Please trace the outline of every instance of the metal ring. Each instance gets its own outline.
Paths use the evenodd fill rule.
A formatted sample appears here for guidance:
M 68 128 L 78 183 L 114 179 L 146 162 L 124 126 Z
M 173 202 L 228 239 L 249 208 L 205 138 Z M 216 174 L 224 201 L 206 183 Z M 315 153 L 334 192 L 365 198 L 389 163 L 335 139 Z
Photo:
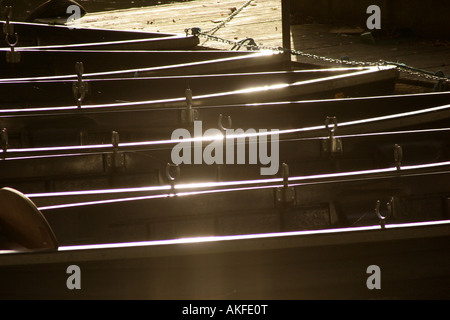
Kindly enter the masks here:
M 384 220 L 388 217 L 386 216 L 382 216 L 380 212 L 380 207 L 381 203 L 378 199 L 375 207 L 375 212 L 377 216 L 380 220 Z
M 83 75 L 84 71 L 84 66 L 83 62 L 76 62 L 75 66 L 75 70 L 77 75 L 79 78 Z
M 336 131 L 337 125 L 337 119 L 334 115 L 333 117 L 327 117 L 325 121 L 325 126 L 327 130 L 331 133 L 334 133 L 335 129 Z M 333 119 L 333 124 L 334 124 L 333 128 L 331 128 L 329 127 L 331 119 L 332 121 Z
M 172 163 L 167 163 L 166 168 L 166 177 L 172 182 L 173 182 L 179 179 L 180 173 L 180 169 L 179 165 L 171 164 Z M 170 170 L 172 168 L 176 168 L 176 175 L 175 177 L 171 175 Z
M 73 85 L 73 92 L 74 96 L 77 101 L 82 101 L 85 99 L 86 95 L 86 87 L 83 82 L 74 82 Z
M 386 204 L 387 208 L 387 212 L 386 216 L 381 215 L 380 210 L 380 204 L 381 204 L 380 200 L 377 200 L 376 206 L 375 208 L 375 212 L 377 216 L 381 221 L 385 221 L 387 219 L 392 216 L 393 212 L 394 198 L 392 197 Z
M 231 128 L 232 127 L 232 123 L 231 116 L 227 116 L 228 126 L 229 127 L 224 127 L 223 124 L 223 116 L 221 113 L 219 116 L 218 124 L 220 129 L 224 130 L 222 131 L 226 131 L 226 130 Z
M 16 33 L 18 32 L 14 33 L 15 41 L 13 44 L 9 41 L 9 38 L 10 34 L 6 34 L 5 39 L 6 42 L 9 47 L 14 47 L 18 44 L 19 38 L 18 34 Z

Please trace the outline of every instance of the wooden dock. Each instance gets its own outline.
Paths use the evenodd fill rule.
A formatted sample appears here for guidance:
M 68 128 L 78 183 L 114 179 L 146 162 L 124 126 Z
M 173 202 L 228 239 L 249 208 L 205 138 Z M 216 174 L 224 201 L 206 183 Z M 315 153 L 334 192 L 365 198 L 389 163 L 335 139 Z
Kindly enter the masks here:
M 354 26 L 340 26 L 321 24 L 310 17 L 305 21 L 291 26 L 291 41 L 293 49 L 333 58 L 340 58 L 346 56 L 353 60 L 375 62 L 381 60 L 403 63 L 417 68 L 433 72 L 441 71 L 446 75 L 450 75 L 450 42 L 437 39 L 416 39 L 394 38 L 373 44 L 368 44 L 363 41 L 360 30 Z M 186 28 L 199 27 L 204 31 L 212 29 L 231 14 L 235 10 L 245 4 L 246 0 L 194 0 L 186 2 L 180 2 L 147 7 L 92 13 L 88 14 L 76 23 L 81 26 L 125 30 L 143 30 L 153 32 L 159 32 L 184 33 Z M 236 41 L 252 37 L 259 46 L 276 47 L 282 46 L 282 33 L 281 0 L 255 0 L 241 11 L 238 15 L 213 35 L 226 39 Z M 336 63 L 329 63 L 323 60 L 293 56 L 293 61 L 322 66 L 336 66 Z M 410 80 L 409 84 L 414 83 L 414 78 L 420 84 L 429 83 L 428 88 L 415 90 L 429 90 L 434 81 L 430 81 L 424 78 L 402 73 L 401 78 Z M 202 39 L 201 45 L 206 47 L 220 49 L 231 49 L 230 45 L 215 41 Z
M 84 27 L 109 28 L 123 30 L 142 30 L 152 32 L 160 32 L 183 33 L 186 28 L 199 27 L 204 31 L 214 28 L 224 19 L 228 17 L 234 10 L 242 6 L 246 1 L 240 0 L 195 0 L 193 1 L 138 8 L 95 13 L 89 14 L 79 20 L 79 24 Z M 282 43 L 281 30 L 281 0 L 255 0 L 214 35 L 235 41 L 250 37 L 255 39 L 259 45 L 275 47 L 279 47 Z M 202 41 L 202 45 L 209 47 L 223 49 L 230 49 L 230 45 L 225 45 L 217 42 L 207 41 Z

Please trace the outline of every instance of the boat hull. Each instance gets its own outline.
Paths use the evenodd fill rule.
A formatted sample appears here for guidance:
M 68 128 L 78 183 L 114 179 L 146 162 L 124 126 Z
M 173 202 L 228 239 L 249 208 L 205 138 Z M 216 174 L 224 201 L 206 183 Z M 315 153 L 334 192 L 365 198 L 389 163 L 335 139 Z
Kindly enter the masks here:
M 76 62 L 83 62 L 85 71 L 83 78 L 143 77 L 143 76 L 166 75 L 208 74 L 230 72 L 260 72 L 282 69 L 284 59 L 281 55 L 250 52 L 225 51 L 179 50 L 150 51 L 138 50 L 28 50 L 20 52 L 22 61 L 13 65 L 7 63 L 6 59 L 0 59 L 0 67 L 2 77 L 1 82 L 7 82 L 15 80 L 39 81 L 59 78 L 76 80 L 75 67 Z
M 0 276 L 2 283 L 0 295 L 3 299 L 108 299 L 195 300 L 199 299 L 216 300 L 215 304 L 220 305 L 220 300 L 328 299 L 448 299 L 450 261 L 449 254 L 449 222 L 436 225 L 411 225 L 383 230 L 353 230 L 346 232 L 311 234 L 274 235 L 262 238 L 236 239 L 230 238 L 226 241 L 197 242 L 191 241 L 112 248 L 78 250 L 69 248 L 65 251 L 50 253 L 9 255 L 1 257 Z M 68 290 L 66 283 L 68 279 L 67 268 L 72 265 L 80 266 L 81 275 L 81 290 Z M 369 266 L 379 266 L 381 273 L 381 290 L 370 290 L 367 285 L 370 275 Z M 181 307 L 163 311 L 168 315 L 179 316 Z M 270 301 L 268 305 L 273 314 L 291 313 L 291 309 L 275 311 Z

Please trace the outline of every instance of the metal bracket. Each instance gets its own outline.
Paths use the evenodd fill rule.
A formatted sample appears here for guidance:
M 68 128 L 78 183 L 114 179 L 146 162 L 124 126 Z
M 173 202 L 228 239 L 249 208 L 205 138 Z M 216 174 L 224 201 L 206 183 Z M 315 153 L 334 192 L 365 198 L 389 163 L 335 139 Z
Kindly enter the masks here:
M 8 5 L 5 9 L 6 21 L 3 27 L 3 32 L 5 35 L 5 41 L 8 46 L 12 49 L 8 52 L 6 52 L 6 59 L 7 63 L 12 64 L 18 63 L 21 61 L 21 57 L 20 52 L 15 51 L 15 46 L 19 43 L 19 38 L 18 34 L 14 30 L 14 25 L 10 23 L 12 16 L 12 7 Z M 14 42 L 10 42 L 10 37 L 14 37 Z
M 252 48 L 257 48 L 257 44 L 253 38 L 247 38 L 243 40 L 241 40 L 232 47 L 231 50 L 232 51 L 234 50 L 239 51 L 240 49 L 243 45 L 245 45 L 248 51 L 252 51 L 257 50 Z M 249 42 L 248 43 L 246 46 L 245 44 L 245 42 Z
M 5 20 L 5 24 L 3 26 L 3 32 L 5 35 L 9 35 L 14 34 L 14 25 L 9 22 L 12 20 L 12 6 L 6 6 L 4 9 Z
M 112 133 L 112 144 L 113 148 L 112 153 L 106 155 L 106 167 L 110 169 L 114 169 L 123 168 L 125 165 L 125 157 L 123 153 L 119 151 L 119 133 L 114 131 Z
M 174 196 L 176 196 L 175 183 L 179 178 L 180 176 L 180 169 L 179 165 L 171 164 L 172 163 L 167 163 L 166 168 L 166 176 L 171 186 L 171 190 Z M 174 177 L 171 173 L 171 169 L 174 168 L 175 168 L 175 175 Z
M 192 91 L 189 87 L 185 90 L 186 102 L 186 109 L 181 110 L 181 115 L 180 113 L 181 121 L 182 123 L 191 125 L 194 121 L 199 119 L 198 109 L 193 108 L 193 100 Z
M 189 30 L 193 36 L 198 36 L 201 32 L 202 31 L 200 27 L 195 27 L 191 28 L 186 28 L 185 31 L 187 37 L 189 34 Z
M 394 157 L 395 165 L 397 170 L 400 171 L 401 167 L 401 163 L 403 159 L 403 151 L 401 146 L 397 144 L 395 144 L 394 151 Z
M 321 140 L 322 152 L 323 152 L 332 156 L 343 153 L 343 147 L 342 140 L 338 138 L 335 138 L 335 133 L 338 125 L 337 124 L 337 118 L 335 117 L 327 117 L 325 121 L 325 127 L 329 134 L 329 136 L 327 139 L 323 139 Z M 330 127 L 330 126 L 330 122 L 332 122 L 334 126 Z
M 77 62 L 75 65 L 75 69 L 77 77 L 77 82 L 74 82 L 72 87 L 75 100 L 76 100 L 78 109 L 82 109 L 81 108 L 82 103 L 86 96 L 88 92 L 88 83 L 83 81 L 84 66 L 83 62 Z
M 226 117 L 227 121 L 227 126 L 224 126 L 223 121 L 224 116 L 221 114 L 220 113 L 218 121 L 218 125 L 219 129 L 223 132 L 223 136 L 224 144 L 226 144 L 227 136 L 227 130 L 232 128 L 232 121 L 231 116 L 228 116 Z
M 275 203 L 279 206 L 290 205 L 295 203 L 296 196 L 295 195 L 295 188 L 293 187 L 289 187 L 288 178 L 289 180 L 289 168 L 287 164 L 283 163 L 282 167 L 283 187 L 277 188 L 275 191 Z
M 433 91 L 436 92 L 440 92 L 447 91 L 448 89 L 448 83 L 444 80 L 439 80 L 434 86 Z M 446 77 L 443 71 L 440 70 L 435 73 L 435 76 L 442 78 L 446 78 Z
M 7 63 L 11 64 L 20 63 L 21 59 L 21 57 L 20 52 L 15 51 L 15 46 L 18 44 L 19 38 L 17 33 L 14 33 L 14 36 L 15 40 L 12 44 L 10 41 L 10 35 L 8 34 L 6 35 L 5 40 L 8 46 L 10 47 L 10 51 L 6 51 L 6 59 Z
M 395 204 L 395 202 L 394 197 L 390 197 L 392 198 L 386 203 L 387 211 L 387 212 L 386 216 L 381 215 L 380 211 L 380 207 L 381 203 L 378 199 L 375 208 L 375 212 L 378 218 L 379 218 L 379 222 L 382 229 L 385 229 L 386 221 L 386 220 L 392 216 L 394 216 Z
M 7 129 L 5 128 L 4 127 L 0 133 L 0 137 L 1 147 L 3 151 L 3 159 L 6 159 L 6 153 L 8 148 L 9 142 Z
M 224 116 L 220 113 L 218 120 L 218 125 L 219 129 L 223 132 L 223 137 L 224 145 L 226 145 L 227 135 L 227 129 L 231 129 L 232 125 L 231 115 L 226 117 L 227 121 L 227 126 L 224 126 L 223 121 Z M 223 164 L 216 164 L 216 180 L 218 181 L 222 181 L 223 168 Z

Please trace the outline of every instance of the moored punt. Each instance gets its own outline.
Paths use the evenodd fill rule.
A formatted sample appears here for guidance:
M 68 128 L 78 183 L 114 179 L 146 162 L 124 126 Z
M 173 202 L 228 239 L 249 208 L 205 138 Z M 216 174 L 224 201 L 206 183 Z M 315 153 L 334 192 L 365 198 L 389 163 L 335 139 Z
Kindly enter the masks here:
M 302 137 L 316 137 L 325 133 L 324 124 L 327 117 L 335 117 L 338 127 L 335 134 L 357 134 L 398 130 L 439 128 L 448 126 L 450 92 L 440 93 L 380 96 L 353 98 L 291 101 L 268 103 L 256 103 L 229 105 L 199 105 L 189 102 L 185 97 L 175 101 L 179 106 L 160 106 L 157 102 L 140 105 L 117 104 L 109 106 L 82 106 L 81 110 L 75 107 L 64 108 L 0 110 L 0 127 L 6 129 L 8 144 L 2 139 L 2 148 L 10 149 L 31 147 L 110 143 L 113 130 L 119 133 L 121 142 L 169 140 L 174 130 L 180 128 L 191 128 L 194 121 L 201 121 L 203 130 L 213 128 L 267 129 L 293 130 L 301 128 Z M 190 121 L 188 114 L 192 114 Z
M 450 273 L 450 144 L 450 92 L 431 94 L 392 96 L 398 69 L 389 67 L 270 72 L 233 71 L 243 79 L 218 73 L 200 76 L 189 67 L 163 64 L 145 70 L 169 72 L 148 74 L 134 82 L 130 72 L 104 80 L 105 75 L 86 75 L 79 60 L 75 76 L 47 79 L 6 79 L 0 82 L 0 159 L 0 297 L 7 299 L 39 298 L 44 299 L 79 298 L 184 299 L 409 298 L 449 297 Z M 261 129 L 260 134 L 247 133 L 248 140 L 232 147 L 243 164 L 228 166 L 230 151 L 225 144 L 233 138 L 233 128 Z M 211 128 L 217 129 L 201 143 L 191 140 L 186 149 L 174 155 L 175 138 L 186 138 Z M 370 271 L 382 268 L 382 290 L 371 290 Z M 21 57 L 12 45 L 5 53 L 12 69 L 19 65 Z M 190 155 L 194 163 L 203 158 L 200 164 L 171 164 L 182 156 Z M 81 270 L 82 290 L 72 290 L 70 279 L 80 282 L 76 270 Z M 273 166 L 280 170 L 263 176 L 262 170 Z M 204 163 L 222 157 L 225 164 Z M 179 317 L 181 310 L 174 308 L 174 316 L 164 314 L 169 318 Z M 271 142 L 279 136 L 279 153 Z M 240 146 L 245 146 L 245 157 L 239 156 Z M 95 48 L 90 44 L 80 44 L 90 50 Z M 281 131 L 265 133 L 273 127 Z
M 154 105 L 158 107 L 177 106 L 185 105 L 185 92 L 188 87 L 193 91 L 193 101 L 196 105 L 217 104 L 250 103 L 269 101 L 283 101 L 310 97 L 333 98 L 337 95 L 362 96 L 368 93 L 377 94 L 387 94 L 392 93 L 398 73 L 395 67 L 358 67 L 309 70 L 281 71 L 246 73 L 170 76 L 131 78 L 84 79 L 79 71 L 77 80 L 10 81 L 0 83 L 1 105 L 2 109 L 18 109 L 56 107 L 67 110 L 73 106 L 80 108 L 134 109 L 138 106 Z M 21 99 L 16 99 L 19 94 Z
M 310 136 L 314 133 L 299 130 L 293 134 L 289 131 L 282 131 L 275 136 L 273 132 L 253 134 L 250 139 L 250 133 L 228 135 L 226 139 L 202 137 L 203 141 L 195 142 L 199 137 L 187 140 L 145 141 L 122 143 L 118 134 L 112 135 L 110 144 L 21 149 L 11 149 L 0 153 L 0 186 L 7 186 L 26 192 L 67 191 L 76 185 L 84 189 L 103 189 L 147 185 L 150 181 L 161 184 L 171 182 L 166 170 L 171 170 L 172 156 L 173 150 L 182 146 L 183 150 L 175 153 L 177 157 L 187 152 L 191 157 L 180 165 L 181 172 L 176 179 L 178 183 L 187 183 L 191 181 L 231 181 L 239 179 L 251 180 L 260 177 L 265 169 L 267 175 L 279 175 L 281 162 L 288 163 L 290 174 L 297 175 L 318 174 L 356 170 L 381 169 L 388 165 L 411 165 L 427 162 L 439 162 L 450 160 L 450 128 L 341 135 L 331 125 L 328 129 L 324 127 L 314 130 L 316 137 L 303 138 L 303 132 Z M 249 153 L 253 148 L 263 154 L 259 143 L 263 143 L 269 151 L 264 155 L 267 159 L 264 165 L 256 161 L 237 163 L 236 159 L 217 158 L 214 163 L 207 164 L 203 161 L 193 160 L 194 154 L 200 152 L 202 157 L 208 145 L 212 145 L 219 150 L 232 150 L 238 159 L 250 158 Z
M 265 179 L 216 182 L 178 183 L 131 188 L 83 190 L 64 192 L 26 194 L 48 221 L 60 245 L 104 243 L 169 239 L 183 237 L 259 233 L 299 230 L 312 230 L 391 223 L 443 220 L 449 218 L 448 198 L 450 187 L 448 183 L 450 162 L 442 162 L 368 170 L 298 176 L 269 177 Z
M 179 239 L 171 240 L 83 246 L 62 246 L 56 251 L 26 253 L 12 252 L 1 255 L 0 264 L 0 296 L 4 299 L 115 299 L 215 299 L 242 299 L 246 300 L 261 299 L 437 299 L 448 298 L 450 261 L 448 253 L 450 240 L 450 225 L 448 221 L 419 223 L 389 224 L 383 229 L 378 226 L 318 231 L 305 231 L 252 235 Z M 370 275 L 367 270 L 375 263 L 381 267 L 382 290 L 369 290 L 366 284 Z M 68 266 L 80 266 L 81 276 L 81 290 L 69 290 L 66 285 L 69 275 Z M 268 305 L 268 314 L 290 314 L 291 310 L 274 309 L 270 302 L 261 302 Z M 173 308 L 171 303 L 169 310 L 163 309 L 166 315 L 180 316 L 182 308 Z M 223 310 L 227 309 L 228 301 L 223 301 Z M 215 306 L 222 306 L 221 302 L 215 302 Z
M 131 31 L 125 31 L 90 28 L 79 28 L 32 23 L 14 22 L 0 21 L 0 28 L 8 30 L 8 37 L 0 40 L 0 47 L 10 48 L 12 44 L 16 50 L 21 49 L 48 49 L 71 50 L 77 49 L 82 50 L 146 50 L 189 49 L 195 48 L 199 42 L 198 37 L 169 33 L 159 33 Z
M 35 50 L 20 51 L 21 59 L 19 63 L 11 64 L 4 59 L 0 59 L 1 82 L 9 82 L 13 80 L 30 81 L 55 80 L 59 79 L 76 80 L 75 66 L 77 62 L 83 62 L 84 70 L 83 78 L 120 77 L 137 77 L 155 75 L 207 74 L 220 73 L 231 71 L 238 72 L 248 72 L 281 70 L 285 59 L 279 54 L 267 52 L 232 51 L 206 50 L 167 50 L 163 51 L 125 50 Z M 0 48 L 0 51 L 8 51 L 8 49 Z

